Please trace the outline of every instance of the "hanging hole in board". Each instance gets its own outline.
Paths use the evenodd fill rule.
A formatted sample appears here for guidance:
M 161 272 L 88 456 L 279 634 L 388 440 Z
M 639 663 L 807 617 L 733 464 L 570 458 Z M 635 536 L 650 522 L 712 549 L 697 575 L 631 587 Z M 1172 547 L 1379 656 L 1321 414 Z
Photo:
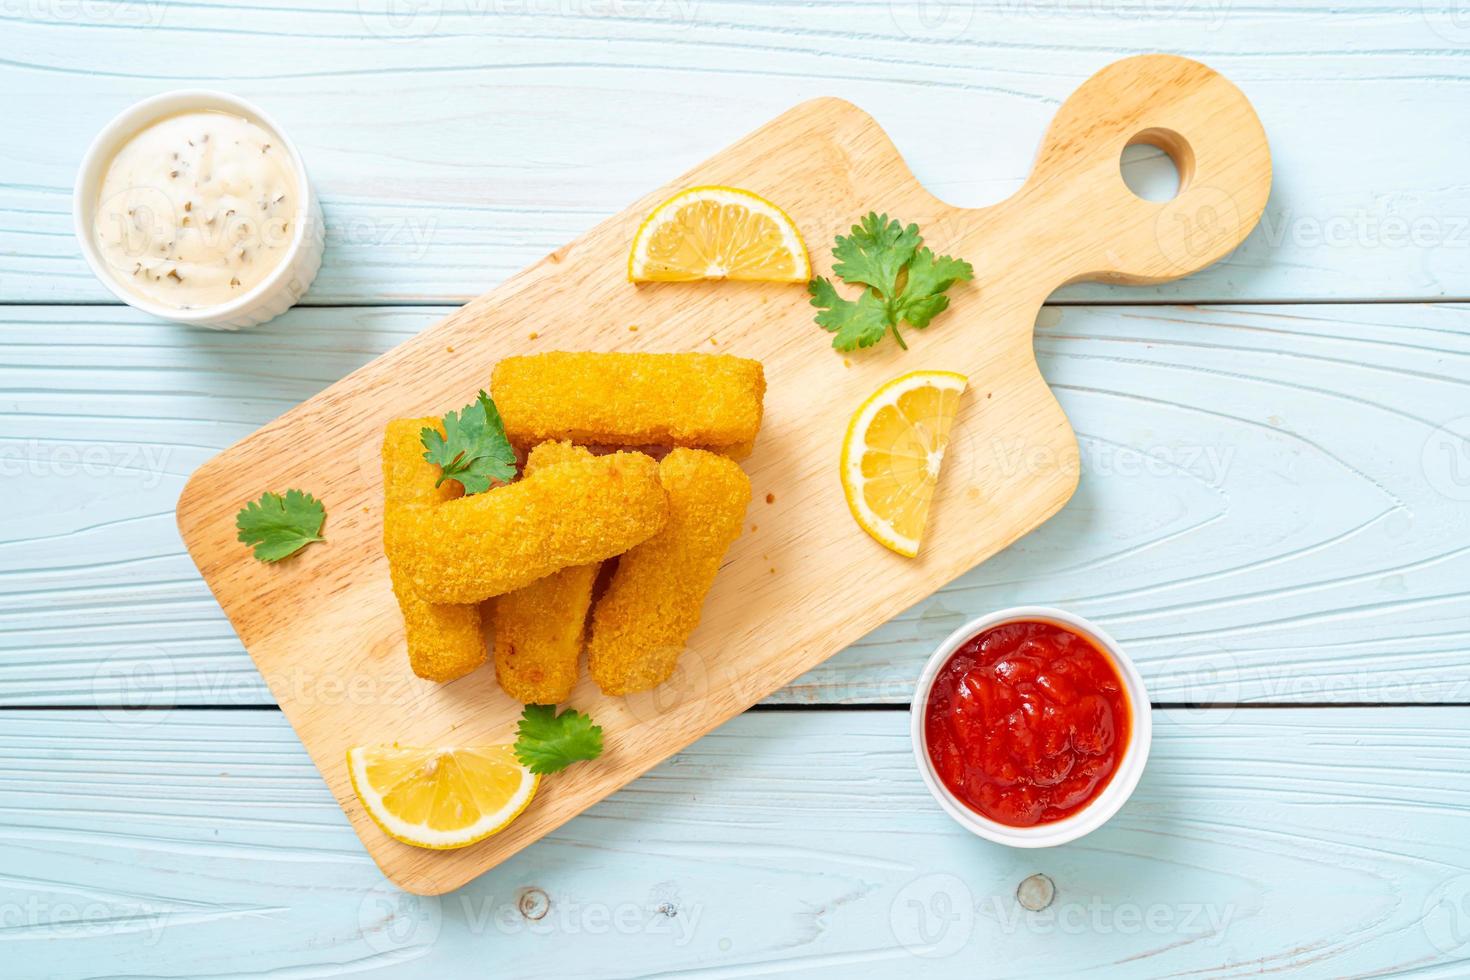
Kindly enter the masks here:
M 1141 199 L 1154 202 L 1165 202 L 1173 199 L 1187 187 L 1194 168 L 1193 151 L 1187 142 L 1174 131 L 1163 129 L 1148 129 L 1139 133 L 1129 140 L 1120 156 L 1120 169 L 1123 180 L 1133 194 Z

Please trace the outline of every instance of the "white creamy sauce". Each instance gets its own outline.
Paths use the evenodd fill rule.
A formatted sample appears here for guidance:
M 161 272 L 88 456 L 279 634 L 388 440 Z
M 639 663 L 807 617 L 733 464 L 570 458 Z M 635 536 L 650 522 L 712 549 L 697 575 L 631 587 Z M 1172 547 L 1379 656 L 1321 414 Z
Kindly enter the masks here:
M 271 274 L 285 258 L 294 232 L 294 217 L 299 202 L 295 175 L 288 155 L 271 134 L 247 118 L 218 111 L 194 111 L 162 119 L 139 132 L 116 152 L 101 184 L 92 233 L 116 280 L 141 298 L 179 309 L 215 306 L 243 295 Z

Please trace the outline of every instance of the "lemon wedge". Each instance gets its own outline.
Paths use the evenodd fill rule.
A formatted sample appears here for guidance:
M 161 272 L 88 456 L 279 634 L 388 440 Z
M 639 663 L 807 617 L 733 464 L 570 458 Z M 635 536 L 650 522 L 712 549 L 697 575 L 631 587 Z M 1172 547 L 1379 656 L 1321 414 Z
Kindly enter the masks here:
M 459 848 L 491 836 L 509 825 L 531 803 L 540 779 L 517 761 L 511 744 L 468 747 L 439 747 L 359 746 L 348 749 L 347 762 L 354 791 L 373 820 L 394 839 L 419 847 L 441 849 Z
M 803 240 L 789 216 L 773 203 L 747 190 L 722 186 L 701 186 L 687 189 L 658 205 L 637 230 L 630 253 L 628 275 L 631 282 L 721 279 L 774 282 L 807 282 L 811 277 L 810 261 Z
M 849 507 L 858 525 L 887 548 L 911 558 L 917 554 L 959 400 L 967 384 L 966 376 L 946 371 L 914 371 L 887 382 L 869 397 L 852 416 L 843 444 L 840 463 L 841 479 Z

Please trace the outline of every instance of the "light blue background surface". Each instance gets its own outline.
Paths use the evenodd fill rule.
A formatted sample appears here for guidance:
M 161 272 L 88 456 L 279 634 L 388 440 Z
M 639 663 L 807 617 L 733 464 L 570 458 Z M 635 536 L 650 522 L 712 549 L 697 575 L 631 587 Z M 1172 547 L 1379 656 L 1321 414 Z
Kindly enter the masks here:
M 645 1 L 171 4 L 26 0 L 0 12 L 0 582 L 0 974 L 61 977 L 582 976 L 677 974 L 1027 976 L 1470 974 L 1470 443 L 1470 181 L 1469 25 L 1456 4 L 1004 3 Z M 1080 436 L 1085 470 L 1074 501 L 1040 530 L 771 698 L 562 830 L 454 895 L 422 901 L 383 885 L 182 549 L 171 512 L 183 480 L 207 457 L 793 103 L 839 94 L 875 114 L 932 191 L 959 204 L 983 205 L 1018 188 L 1054 108 L 1085 76 L 1115 58 L 1155 49 L 1196 56 L 1228 74 L 1254 100 L 1272 140 L 1276 185 L 1263 225 L 1232 258 L 1195 278 L 1149 289 L 1069 286 L 1038 321 L 1037 356 Z M 302 148 L 328 217 L 328 259 L 306 305 L 264 328 L 229 336 L 158 323 L 112 303 L 78 256 L 69 225 L 70 183 L 83 148 L 108 117 L 148 93 L 195 85 L 229 89 L 270 109 Z M 973 614 L 1030 600 L 1060 604 L 1102 622 L 1135 656 L 1157 703 L 1154 755 L 1136 796 L 1112 824 L 1081 842 L 1046 852 L 1008 851 L 968 837 L 929 801 L 913 769 L 903 704 L 932 644 Z M 1017 886 L 1037 872 L 1055 883 L 1049 910 L 1026 913 Z M 1156 183 L 1159 158 L 1130 168 Z

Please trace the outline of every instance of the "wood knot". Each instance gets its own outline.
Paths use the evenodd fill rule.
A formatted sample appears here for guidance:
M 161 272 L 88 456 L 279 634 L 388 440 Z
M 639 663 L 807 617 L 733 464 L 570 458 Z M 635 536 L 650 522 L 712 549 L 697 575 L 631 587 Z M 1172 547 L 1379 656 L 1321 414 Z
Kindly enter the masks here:
M 1020 905 L 1029 911 L 1038 912 L 1048 907 L 1055 898 L 1055 887 L 1053 881 L 1045 874 L 1037 873 L 1026 878 L 1019 885 L 1016 892 L 1016 898 Z
M 550 904 L 549 897 L 542 889 L 533 887 L 523 890 L 518 900 L 518 910 L 523 917 L 533 921 L 543 919 L 548 912 Z

